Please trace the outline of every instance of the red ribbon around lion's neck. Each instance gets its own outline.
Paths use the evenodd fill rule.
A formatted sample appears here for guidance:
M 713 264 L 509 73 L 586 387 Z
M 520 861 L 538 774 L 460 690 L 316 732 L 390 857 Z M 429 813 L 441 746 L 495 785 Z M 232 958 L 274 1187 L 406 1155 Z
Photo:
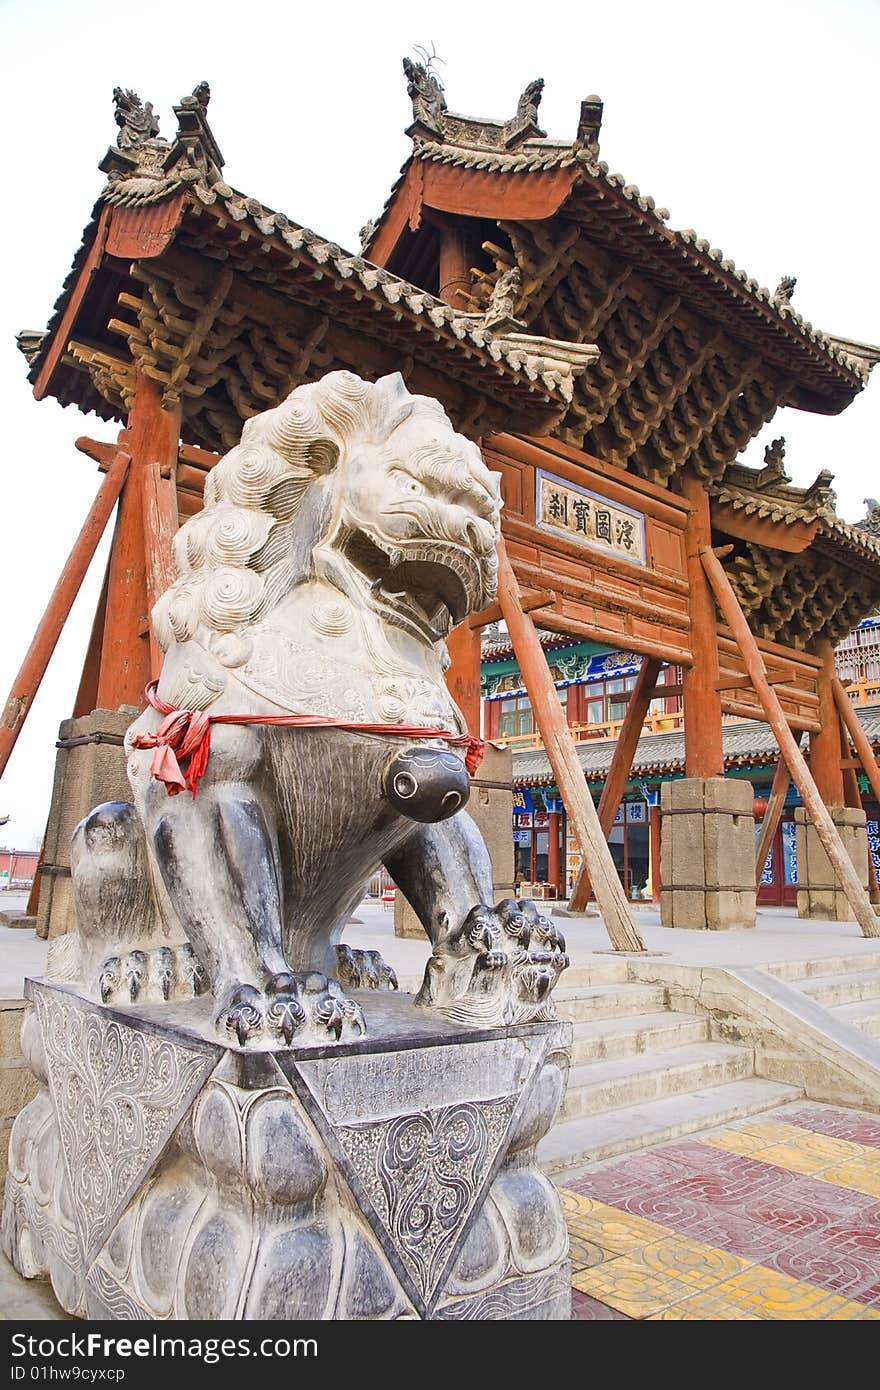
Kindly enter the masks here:
M 441 739 L 450 746 L 465 748 L 465 764 L 471 776 L 475 774 L 482 758 L 485 745 L 483 741 L 470 735 L 453 735 L 441 728 L 424 728 L 406 724 L 362 723 L 312 715 L 226 715 L 178 709 L 162 700 L 157 693 L 158 682 L 153 680 L 145 688 L 146 703 L 165 716 L 156 733 L 139 735 L 134 741 L 134 748 L 155 750 L 151 765 L 151 776 L 164 783 L 168 794 L 175 795 L 188 789 L 195 799 L 199 781 L 206 771 L 210 753 L 211 725 L 216 724 L 248 724 L 300 728 L 335 728 L 355 733 L 381 735 L 410 739 Z

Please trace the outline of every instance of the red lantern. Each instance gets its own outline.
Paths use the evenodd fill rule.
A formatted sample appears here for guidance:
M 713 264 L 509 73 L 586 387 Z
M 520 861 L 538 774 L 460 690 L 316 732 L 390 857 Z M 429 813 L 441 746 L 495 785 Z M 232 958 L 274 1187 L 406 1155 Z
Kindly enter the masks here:
M 766 814 L 769 804 L 767 798 L 755 798 L 753 804 L 753 813 L 755 820 L 762 820 Z

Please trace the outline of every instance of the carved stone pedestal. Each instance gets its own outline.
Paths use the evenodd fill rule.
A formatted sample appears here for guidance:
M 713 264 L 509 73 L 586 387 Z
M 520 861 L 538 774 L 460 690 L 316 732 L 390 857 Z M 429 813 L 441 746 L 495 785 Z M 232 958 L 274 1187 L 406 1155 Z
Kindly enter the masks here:
M 688 778 L 662 784 L 661 795 L 661 922 L 664 927 L 713 930 L 752 928 L 756 923 L 754 793 L 751 784 L 742 779 L 718 778 Z
M 98 1319 L 567 1319 L 570 1314 L 568 1242 L 558 1194 L 536 1166 L 535 1147 L 554 1119 L 566 1086 L 570 1025 L 555 1023 L 477 1030 L 438 1019 L 403 995 L 359 991 L 368 1035 L 346 1044 L 243 1051 L 216 1043 L 210 1000 L 122 1009 L 95 1005 L 64 985 L 29 981 L 32 1006 L 23 1030 L 23 1050 L 42 1087 L 13 1125 L 2 1229 L 4 1250 L 24 1277 L 48 1273 L 61 1304 L 71 1313 Z

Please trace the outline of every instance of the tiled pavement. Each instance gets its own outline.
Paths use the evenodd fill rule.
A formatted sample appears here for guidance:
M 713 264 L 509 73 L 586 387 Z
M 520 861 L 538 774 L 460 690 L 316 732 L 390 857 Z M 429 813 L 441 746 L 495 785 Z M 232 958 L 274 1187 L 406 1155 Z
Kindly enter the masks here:
M 680 1141 L 597 1166 L 560 1189 L 571 1235 L 573 1319 L 753 1320 L 880 1319 L 880 1116 L 805 1102 L 740 1122 L 696 1140 Z

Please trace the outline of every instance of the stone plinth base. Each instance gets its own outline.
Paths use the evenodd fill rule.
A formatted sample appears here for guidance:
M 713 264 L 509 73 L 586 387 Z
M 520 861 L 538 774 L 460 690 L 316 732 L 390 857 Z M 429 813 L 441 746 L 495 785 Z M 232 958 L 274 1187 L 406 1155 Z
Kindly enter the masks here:
M 122 743 L 124 735 L 137 713 L 134 708 L 125 707 L 116 711 L 97 710 L 88 715 L 63 721 L 60 726 L 52 796 L 43 849 L 37 927 L 37 936 L 50 939 L 74 928 L 70 871 L 70 843 L 74 828 L 95 806 L 110 800 L 130 801 L 131 792 L 126 773 L 126 759 Z
M 797 904 L 799 917 L 846 921 L 855 921 L 854 914 L 838 881 L 817 832 L 804 807 L 796 807 L 795 812 L 798 885 Z M 865 811 L 860 809 L 828 807 L 829 812 L 859 878 L 868 890 L 868 852 Z
M 488 743 L 476 775 L 471 782 L 471 793 L 466 809 L 480 830 L 489 852 L 493 870 L 493 890 L 495 902 L 514 896 L 514 863 L 511 831 L 512 801 L 512 750 Z M 425 931 L 405 896 L 398 890 L 394 907 L 394 930 L 396 936 L 424 941 L 426 937 Z
M 663 783 L 661 795 L 661 922 L 664 927 L 717 930 L 755 927 L 755 842 L 752 785 L 745 780 L 720 778 L 690 778 Z
M 567 1319 L 570 1315 L 568 1240 L 558 1194 L 536 1166 L 535 1147 L 553 1122 L 566 1086 L 570 1024 L 537 1024 L 477 1031 L 437 1019 L 406 995 L 360 993 L 368 1034 L 351 1044 L 246 1052 L 216 1043 L 210 1000 L 126 1009 L 102 1008 L 65 986 L 33 981 L 22 1047 L 42 1086 L 13 1125 L 2 1229 L 3 1248 L 22 1276 L 49 1275 L 59 1301 L 70 1313 L 96 1319 L 500 1319 Z

